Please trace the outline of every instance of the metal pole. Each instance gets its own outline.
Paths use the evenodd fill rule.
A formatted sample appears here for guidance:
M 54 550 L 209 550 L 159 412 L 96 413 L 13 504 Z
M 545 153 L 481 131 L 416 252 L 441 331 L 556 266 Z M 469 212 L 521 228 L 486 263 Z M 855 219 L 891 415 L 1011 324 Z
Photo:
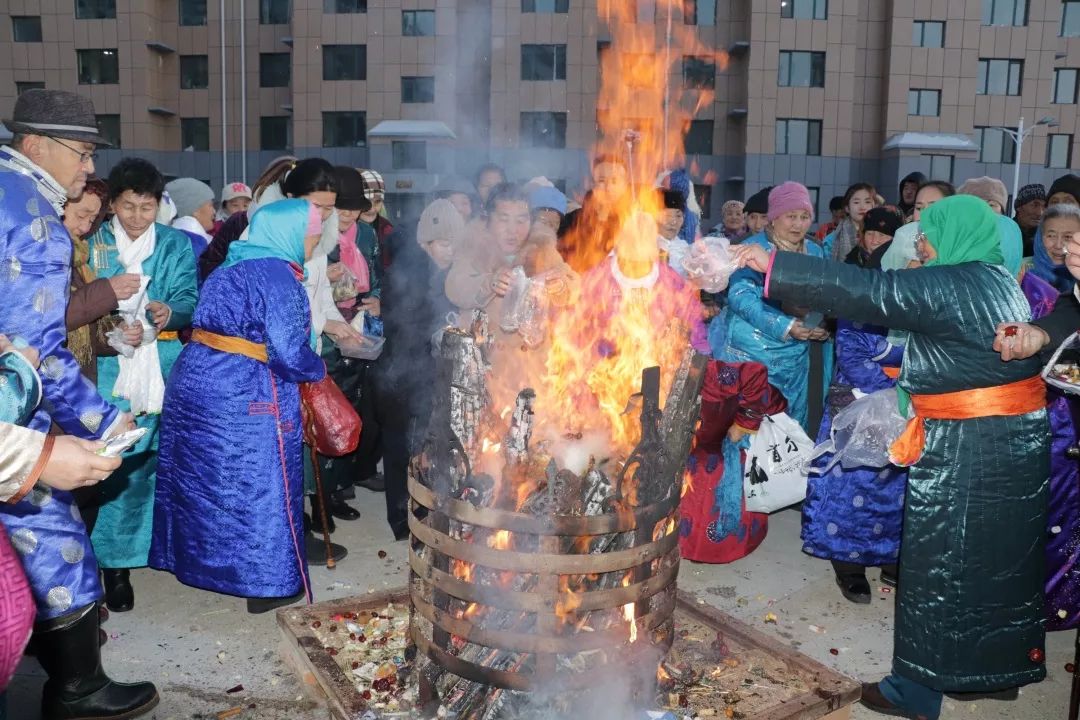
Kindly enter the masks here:
M 1014 207 L 1019 189 L 1022 155 L 1022 149 L 1025 139 L 1024 118 L 1021 116 L 1016 134 L 1016 154 L 1014 172 L 1014 177 L 1012 198 Z M 1005 214 L 1010 217 L 1012 213 L 1012 208 L 1005 208 Z
M 662 147 L 662 163 L 661 170 L 666 170 L 668 166 L 668 142 L 669 120 L 670 85 L 671 61 L 672 25 L 673 3 L 668 1 L 667 8 L 664 78 L 663 124 Z
M 222 134 L 222 165 L 223 175 L 222 184 L 228 182 L 228 159 L 227 154 L 228 148 L 227 113 L 227 96 L 225 26 L 225 0 L 220 0 L 220 30 L 221 52 L 221 112 Z
M 247 185 L 247 108 L 246 85 L 246 47 L 245 8 L 246 0 L 242 0 L 239 4 L 240 10 L 240 71 L 241 93 L 241 177 L 243 183 Z

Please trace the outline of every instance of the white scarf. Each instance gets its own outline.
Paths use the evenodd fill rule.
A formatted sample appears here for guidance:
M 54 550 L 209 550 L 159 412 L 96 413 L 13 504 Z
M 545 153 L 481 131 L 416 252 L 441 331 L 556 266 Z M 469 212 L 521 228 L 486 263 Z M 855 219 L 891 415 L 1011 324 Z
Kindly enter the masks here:
M 647 290 L 653 288 L 659 279 L 660 273 L 659 262 L 654 262 L 649 273 L 643 277 L 639 278 L 630 278 L 623 273 L 619 267 L 616 255 L 613 251 L 610 255 L 611 270 L 613 277 L 619 287 L 625 292 L 629 292 L 635 290 Z
M 184 216 L 173 220 L 171 224 L 173 227 L 198 236 L 209 242 L 213 239 L 205 230 L 200 222 L 192 216 Z
M 143 343 L 135 349 L 134 355 L 130 358 L 119 355 L 119 372 L 112 395 L 129 399 L 133 414 L 159 414 L 162 409 L 165 386 L 160 364 L 156 333 L 145 333 Z M 118 309 L 128 322 L 137 320 L 147 327 L 149 321 L 146 316 L 148 301 L 146 290 L 151 278 L 142 274 L 142 265 L 154 252 L 156 241 L 156 226 L 152 225 L 136 240 L 131 240 L 116 217 L 111 221 L 120 263 L 126 273 L 136 274 L 142 277 L 141 291 L 136 295 L 118 303 Z
M 34 179 L 38 189 L 47 199 L 58 215 L 62 215 L 64 206 L 68 199 L 66 190 L 45 170 L 35 164 L 28 158 L 5 144 L 0 150 L 9 155 L 10 159 L 0 158 L 0 165 L 14 171 Z

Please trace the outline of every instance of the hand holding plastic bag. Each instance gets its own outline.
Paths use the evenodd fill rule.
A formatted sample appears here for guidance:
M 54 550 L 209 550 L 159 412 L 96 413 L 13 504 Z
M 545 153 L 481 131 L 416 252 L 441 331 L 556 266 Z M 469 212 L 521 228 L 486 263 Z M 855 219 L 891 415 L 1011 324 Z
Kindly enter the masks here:
M 683 261 L 683 266 L 689 279 L 703 290 L 710 293 L 717 293 L 726 290 L 731 275 L 737 268 L 730 255 L 728 241 L 723 238 L 704 238 L 697 241 L 692 245 L 688 254 Z
M 904 430 L 908 421 L 899 414 L 896 387 L 861 396 L 838 412 L 833 420 L 829 440 L 815 448 L 810 462 L 830 452 L 833 456 L 824 468 L 810 468 L 815 473 L 825 474 L 838 464 L 845 470 L 860 468 L 883 468 L 890 465 L 889 448 Z

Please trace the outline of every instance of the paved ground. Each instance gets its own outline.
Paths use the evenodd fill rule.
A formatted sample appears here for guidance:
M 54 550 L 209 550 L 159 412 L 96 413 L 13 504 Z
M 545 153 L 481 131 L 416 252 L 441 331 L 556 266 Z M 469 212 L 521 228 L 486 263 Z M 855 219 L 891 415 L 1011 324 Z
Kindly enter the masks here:
M 133 574 L 137 603 L 134 612 L 114 615 L 106 626 L 111 638 L 103 651 L 106 669 L 119 680 L 152 679 L 162 692 L 162 703 L 150 717 L 156 720 L 213 720 L 219 712 L 235 707 L 245 708 L 234 720 L 325 720 L 326 711 L 305 698 L 298 681 L 278 657 L 279 634 L 272 615 L 250 616 L 241 601 L 187 588 L 166 574 L 143 569 Z M 799 514 L 791 510 L 774 516 L 767 541 L 750 557 L 728 567 L 682 564 L 680 586 L 844 673 L 863 679 L 879 678 L 888 668 L 891 651 L 892 595 L 879 593 L 871 606 L 855 606 L 842 599 L 832 579 L 829 565 L 799 552 Z M 382 496 L 358 490 L 363 519 L 341 524 L 334 538 L 352 551 L 335 570 L 317 569 L 312 572 L 317 601 L 404 585 L 407 544 L 394 542 L 383 521 Z M 1051 635 L 1048 650 L 1049 680 L 1023 690 L 1018 702 L 946 703 L 944 720 L 1063 720 L 1066 716 L 1070 679 L 1063 666 L 1072 659 L 1072 632 Z M 24 661 L 8 695 L 11 720 L 39 720 L 38 701 L 43 675 L 35 661 Z M 870 720 L 881 716 L 856 708 L 855 719 Z M 768 611 L 778 616 L 776 625 L 763 622 Z M 239 684 L 245 689 L 232 695 L 225 692 Z M 385 561 L 378 558 L 379 549 L 389 554 Z M 878 593 L 875 570 L 870 578 Z

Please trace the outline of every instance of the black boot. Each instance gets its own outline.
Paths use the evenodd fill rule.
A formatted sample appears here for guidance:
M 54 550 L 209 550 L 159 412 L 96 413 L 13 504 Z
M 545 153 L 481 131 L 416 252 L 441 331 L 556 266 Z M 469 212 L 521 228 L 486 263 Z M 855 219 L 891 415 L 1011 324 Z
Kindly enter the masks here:
M 304 521 L 305 543 L 305 553 L 307 564 L 311 566 L 324 566 L 328 565 L 325 540 L 316 538 L 312 532 L 311 521 L 305 514 Z M 330 553 L 335 563 L 347 557 L 348 549 L 335 543 L 330 543 Z
M 318 494 L 313 494 L 309 496 L 311 505 L 311 527 L 312 531 L 324 534 L 324 529 L 320 507 L 321 500 Z M 329 510 L 329 505 L 326 517 L 327 522 L 325 530 L 331 533 L 336 532 L 336 524 L 334 520 L 334 516 Z
M 327 508 L 331 516 L 341 520 L 350 521 L 361 518 L 361 513 L 357 510 L 346 503 L 344 497 L 338 492 L 331 493 L 327 504 Z
M 130 582 L 130 571 L 126 569 L 114 569 L 102 568 L 103 581 L 105 593 L 106 608 L 113 612 L 126 612 L 132 610 L 134 606 L 133 588 Z
M 138 717 L 158 705 L 159 697 L 155 686 L 148 682 L 129 684 L 114 682 L 102 670 L 98 633 L 100 620 L 96 608 L 91 607 L 80 619 L 56 629 L 39 629 L 35 634 L 39 662 L 50 677 L 43 687 L 42 720 L 119 720 Z M 56 621 L 51 621 L 47 626 L 56 627 Z
M 861 604 L 869 604 L 871 600 L 871 589 L 865 574 L 865 567 L 851 563 L 834 561 L 832 563 L 836 577 L 836 581 L 844 597 L 852 603 Z
M 895 588 L 898 586 L 898 565 L 896 564 L 887 565 L 881 566 L 881 582 L 885 585 Z

